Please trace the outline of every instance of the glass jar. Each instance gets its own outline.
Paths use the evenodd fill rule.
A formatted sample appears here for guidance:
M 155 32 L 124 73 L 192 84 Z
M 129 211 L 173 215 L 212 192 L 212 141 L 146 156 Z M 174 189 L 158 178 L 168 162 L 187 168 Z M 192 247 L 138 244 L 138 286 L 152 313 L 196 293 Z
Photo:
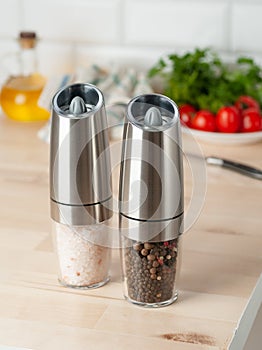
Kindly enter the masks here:
M 138 242 L 125 237 L 121 235 L 121 243 L 123 248 L 121 250 L 122 272 L 124 288 L 124 295 L 127 300 L 138 305 L 148 307 L 157 307 L 169 305 L 175 301 L 178 295 L 177 286 L 180 264 L 180 237 L 168 241 L 160 242 Z
M 111 250 L 109 247 L 109 242 L 106 242 L 107 233 L 105 232 L 106 227 L 103 223 L 99 224 L 83 226 L 70 226 L 53 221 L 53 235 L 54 247 L 57 255 L 58 267 L 58 279 L 61 284 L 68 287 L 79 288 L 96 288 L 102 286 L 110 280 L 109 275 L 111 256 Z
M 6 55 L 2 61 L 2 63 L 8 71 L 8 76 L 2 87 L 0 96 L 1 100 L 1 106 L 5 114 L 10 118 L 17 121 L 32 121 L 47 120 L 50 115 L 48 111 L 38 106 L 38 101 L 47 80 L 38 71 L 38 64 L 36 52 L 37 37 L 35 32 L 21 32 L 18 41 L 20 50 L 14 54 Z

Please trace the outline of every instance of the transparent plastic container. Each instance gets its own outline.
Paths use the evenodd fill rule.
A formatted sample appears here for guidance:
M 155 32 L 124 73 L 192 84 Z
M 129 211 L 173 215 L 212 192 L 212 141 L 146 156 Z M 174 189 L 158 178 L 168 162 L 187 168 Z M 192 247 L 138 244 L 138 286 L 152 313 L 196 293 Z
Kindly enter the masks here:
M 110 278 L 109 274 L 111 258 L 111 250 L 105 241 L 106 234 L 105 232 L 105 224 L 99 224 L 84 226 L 72 226 L 66 225 L 53 221 L 53 236 L 54 248 L 57 255 L 58 267 L 58 279 L 61 284 L 68 287 L 88 289 L 89 288 L 97 288 L 107 283 Z M 104 244 L 101 245 L 102 240 Z
M 180 262 L 181 238 L 176 238 L 169 241 L 159 242 L 147 242 L 141 243 L 121 236 L 122 246 L 121 253 L 122 273 L 124 288 L 124 295 L 127 300 L 135 304 L 146 307 L 159 307 L 168 305 L 172 303 L 177 299 L 178 295 L 177 285 L 179 276 Z

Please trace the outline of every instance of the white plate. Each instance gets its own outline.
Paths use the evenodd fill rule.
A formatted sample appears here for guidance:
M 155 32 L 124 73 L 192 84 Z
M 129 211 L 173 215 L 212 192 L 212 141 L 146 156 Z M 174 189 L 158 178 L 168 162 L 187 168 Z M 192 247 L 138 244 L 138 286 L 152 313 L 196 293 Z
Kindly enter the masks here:
M 184 134 L 188 134 L 194 137 L 198 140 L 216 144 L 227 144 L 236 145 L 253 143 L 260 142 L 262 141 L 262 131 L 245 133 L 228 133 L 210 132 L 202 131 L 189 128 L 185 127 L 182 126 L 182 131 Z

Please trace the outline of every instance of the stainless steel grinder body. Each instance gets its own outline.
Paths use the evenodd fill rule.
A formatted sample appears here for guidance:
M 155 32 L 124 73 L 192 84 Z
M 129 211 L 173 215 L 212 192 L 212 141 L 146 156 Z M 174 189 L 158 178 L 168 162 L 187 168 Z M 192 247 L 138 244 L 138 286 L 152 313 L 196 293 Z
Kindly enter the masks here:
M 50 150 L 50 192 L 51 216 L 54 221 L 56 246 L 60 270 L 60 282 L 66 285 L 76 287 L 95 287 L 105 283 L 108 279 L 108 268 L 110 257 L 108 237 L 104 223 L 112 217 L 111 204 L 111 171 L 107 122 L 103 96 L 100 90 L 90 84 L 75 84 L 66 87 L 56 93 L 52 102 L 52 112 Z M 101 258 L 103 263 L 98 264 Z
M 121 253 L 123 276 L 125 288 L 125 297 L 132 302 L 143 306 L 156 307 L 171 304 L 177 297 L 176 285 L 179 267 L 179 237 L 182 232 L 183 216 L 183 170 L 180 125 L 178 108 L 174 102 L 165 96 L 156 94 L 137 96 L 129 104 L 127 108 L 127 122 L 124 126 L 119 193 L 120 231 L 122 249 Z

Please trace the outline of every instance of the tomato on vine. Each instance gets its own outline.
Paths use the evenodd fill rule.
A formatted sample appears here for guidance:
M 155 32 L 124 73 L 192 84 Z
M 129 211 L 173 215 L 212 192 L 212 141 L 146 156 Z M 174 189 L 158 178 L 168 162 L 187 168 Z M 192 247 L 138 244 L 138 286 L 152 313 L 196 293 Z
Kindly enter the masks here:
M 216 131 L 216 127 L 215 116 L 214 114 L 207 110 L 201 110 L 196 113 L 192 120 L 192 127 L 199 130 L 212 132 Z
M 242 95 L 244 96 L 240 96 L 235 103 L 235 107 L 241 112 L 249 108 L 254 108 L 258 110 L 256 111 L 260 111 L 260 107 L 258 102 L 253 98 L 250 96 Z
M 218 131 L 226 133 L 234 133 L 239 131 L 241 127 L 241 117 L 240 113 L 235 106 L 226 106 L 221 108 L 220 108 L 216 116 L 216 126 Z
M 196 114 L 196 110 L 192 105 L 188 104 L 184 104 L 179 107 L 180 117 L 182 124 L 187 125 L 185 126 L 191 127 L 192 121 L 193 116 Z
M 242 112 L 242 119 L 241 132 L 253 132 L 261 130 L 262 120 L 262 119 L 259 112 L 258 112 L 256 108 L 249 108 Z

